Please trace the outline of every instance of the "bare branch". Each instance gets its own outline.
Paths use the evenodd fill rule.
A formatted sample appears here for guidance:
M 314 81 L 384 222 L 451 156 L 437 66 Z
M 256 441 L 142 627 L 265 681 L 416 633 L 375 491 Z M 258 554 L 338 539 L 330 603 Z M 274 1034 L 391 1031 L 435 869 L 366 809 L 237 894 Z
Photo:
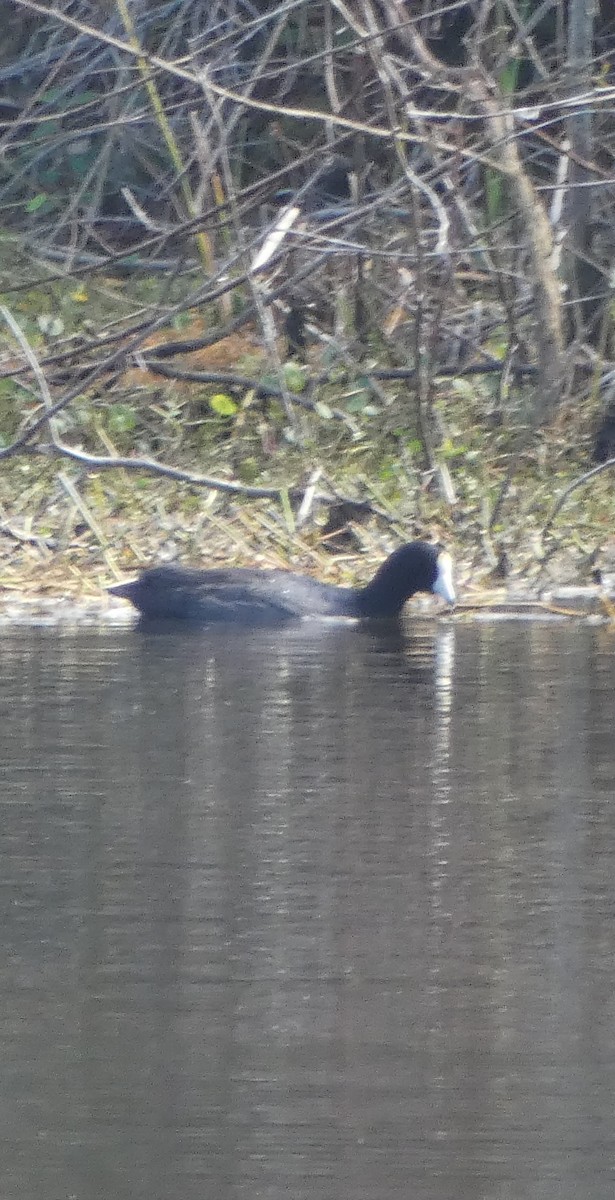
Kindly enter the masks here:
M 605 471 L 615 467 L 615 458 L 609 458 L 609 459 L 575 479 L 562 493 L 559 497 L 541 531 L 541 537 L 544 538 L 550 530 L 556 518 L 572 493 L 585 484 Z

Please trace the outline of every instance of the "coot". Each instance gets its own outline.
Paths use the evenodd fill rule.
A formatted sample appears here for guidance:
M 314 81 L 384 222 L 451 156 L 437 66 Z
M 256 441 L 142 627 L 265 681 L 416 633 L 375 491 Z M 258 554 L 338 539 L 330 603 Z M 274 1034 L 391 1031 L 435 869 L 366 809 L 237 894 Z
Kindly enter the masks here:
M 436 546 L 417 540 L 396 550 L 382 565 L 370 583 L 363 588 L 339 587 L 284 570 L 264 570 L 245 568 L 198 570 L 167 563 L 145 570 L 137 580 L 110 586 L 109 592 L 130 601 L 147 620 L 173 619 L 203 624 L 223 621 L 255 626 L 276 626 L 311 618 L 396 619 L 408 597 L 419 591 L 436 593 L 450 603 L 455 601 L 451 557 Z

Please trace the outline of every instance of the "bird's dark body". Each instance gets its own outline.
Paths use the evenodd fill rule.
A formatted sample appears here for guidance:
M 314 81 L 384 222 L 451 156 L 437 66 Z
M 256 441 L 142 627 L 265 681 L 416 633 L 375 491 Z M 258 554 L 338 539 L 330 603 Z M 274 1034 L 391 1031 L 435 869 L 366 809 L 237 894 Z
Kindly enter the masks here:
M 320 583 L 313 579 L 283 570 L 255 571 L 248 568 L 197 570 L 171 565 L 150 568 L 135 582 L 115 586 L 109 590 L 129 600 L 146 616 L 157 619 L 166 618 L 204 623 L 224 621 L 240 624 L 261 625 L 277 625 L 302 619 L 308 614 L 315 617 L 340 616 L 359 617 L 354 590 Z
M 409 595 L 417 591 L 437 591 L 450 601 L 454 596 L 446 569 L 438 548 L 420 541 L 400 548 L 387 559 L 370 583 L 363 588 L 339 587 L 288 571 L 241 568 L 198 570 L 167 564 L 148 569 L 135 581 L 111 586 L 110 593 L 130 601 L 146 619 L 184 621 L 200 624 L 224 622 L 252 626 L 278 626 L 306 619 L 396 619 Z

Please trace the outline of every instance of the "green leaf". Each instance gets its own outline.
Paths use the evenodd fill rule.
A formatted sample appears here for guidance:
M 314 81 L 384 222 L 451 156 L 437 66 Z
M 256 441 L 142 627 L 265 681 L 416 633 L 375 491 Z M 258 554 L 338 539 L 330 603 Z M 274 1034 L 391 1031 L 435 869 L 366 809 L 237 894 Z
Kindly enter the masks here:
M 315 410 L 323 419 L 328 420 L 333 419 L 333 412 L 329 405 L 322 401 L 317 401 L 314 406 Z
M 449 459 L 465 455 L 466 451 L 466 447 L 463 445 L 455 445 L 450 438 L 445 438 L 442 443 L 441 450 L 444 458 Z
M 296 394 L 300 393 L 305 389 L 306 383 L 306 377 L 304 369 L 293 363 L 287 363 L 284 368 L 284 377 L 286 386 L 288 390 Z
M 348 397 L 346 404 L 346 410 L 352 414 L 356 414 L 364 412 L 372 395 L 371 391 L 357 391 Z
M 134 410 L 131 406 L 124 404 L 115 404 L 111 409 L 108 416 L 108 426 L 109 432 L 116 434 L 123 434 L 133 432 L 137 424 L 137 418 Z
M 522 60 L 517 58 L 507 63 L 502 70 L 500 74 L 500 84 L 502 92 L 506 95 L 512 95 L 515 91 L 517 87 L 519 72 Z
M 40 210 L 48 201 L 48 197 L 46 193 L 39 193 L 34 197 L 33 197 L 26 203 L 25 208 L 26 212 L 32 214 Z
M 217 414 L 221 416 L 231 417 L 237 413 L 238 409 L 237 403 L 228 395 L 224 393 L 218 393 L 209 398 L 209 404 L 212 410 Z

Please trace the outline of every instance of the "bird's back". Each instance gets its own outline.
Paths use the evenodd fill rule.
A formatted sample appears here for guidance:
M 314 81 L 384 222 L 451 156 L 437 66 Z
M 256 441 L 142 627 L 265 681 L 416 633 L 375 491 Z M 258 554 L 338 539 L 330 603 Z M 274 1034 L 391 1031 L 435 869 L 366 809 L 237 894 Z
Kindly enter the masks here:
M 187 620 L 205 624 L 220 621 L 254 625 L 279 625 L 309 617 L 357 617 L 355 590 L 348 588 L 340 588 L 283 570 L 262 571 L 243 568 L 193 570 L 168 564 L 146 570 L 136 581 L 112 586 L 108 591 L 129 600 L 146 618 Z

